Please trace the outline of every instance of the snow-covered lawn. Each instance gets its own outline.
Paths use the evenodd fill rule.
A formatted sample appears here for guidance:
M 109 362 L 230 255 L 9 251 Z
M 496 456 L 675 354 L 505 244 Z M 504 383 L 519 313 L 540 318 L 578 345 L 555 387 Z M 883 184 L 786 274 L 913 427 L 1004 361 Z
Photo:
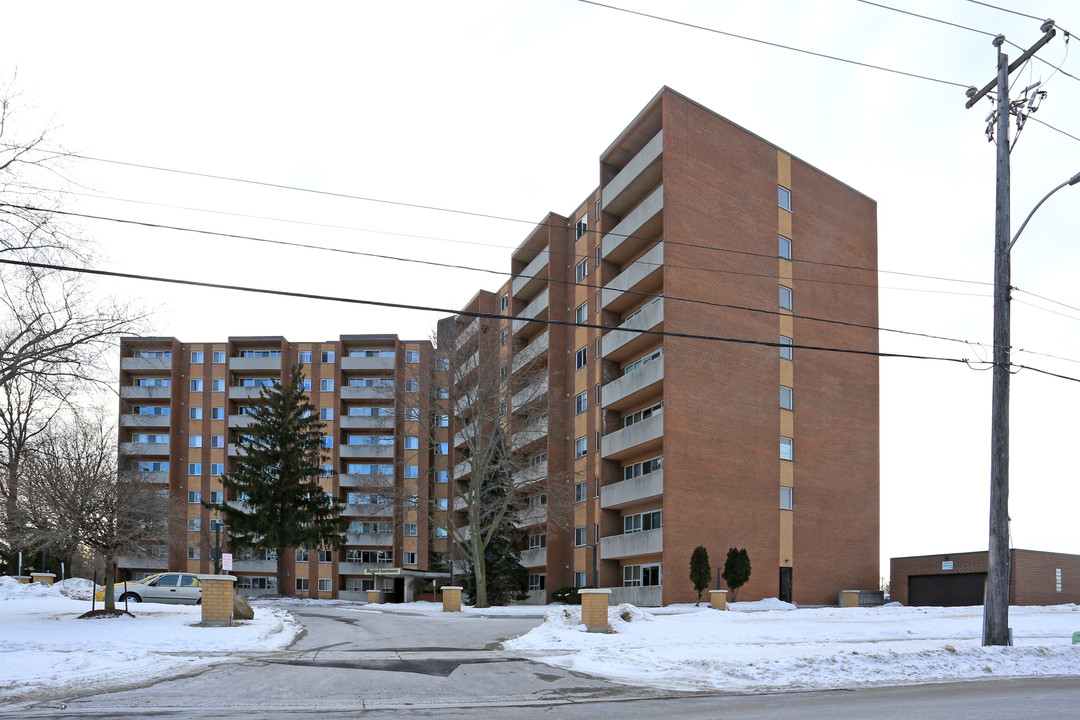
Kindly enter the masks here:
M 707 689 L 740 692 L 934 683 L 992 677 L 1080 675 L 1080 645 L 1072 645 L 1072 634 L 1080 630 L 1080 605 L 1010 608 L 1010 624 L 1014 630 L 1015 647 L 981 647 L 982 607 L 914 608 L 903 607 L 798 609 L 775 600 L 732 605 L 733 613 L 683 606 L 665 608 L 663 615 L 625 605 L 609 609 L 612 634 L 585 633 L 579 607 L 550 609 L 543 625 L 504 646 L 538 661 L 623 682 L 681 689 Z
M 10 577 L 0 577 L 0 704 L 16 699 L 45 699 L 58 689 L 72 693 L 179 674 L 203 665 L 221 661 L 223 654 L 274 650 L 288 645 L 302 628 L 287 611 L 264 607 L 256 608 L 254 621 L 240 621 L 230 628 L 200 627 L 201 607 L 142 603 L 130 607 L 136 617 L 77 619 L 91 609 L 92 582 L 75 578 L 52 586 L 36 584 L 22 585 Z

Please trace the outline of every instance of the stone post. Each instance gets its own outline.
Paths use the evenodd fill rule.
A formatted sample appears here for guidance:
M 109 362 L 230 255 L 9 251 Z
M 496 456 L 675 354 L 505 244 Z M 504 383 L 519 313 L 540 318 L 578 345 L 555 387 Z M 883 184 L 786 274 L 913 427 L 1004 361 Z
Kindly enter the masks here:
M 726 597 L 728 590 L 710 590 L 710 608 L 718 610 L 727 610 L 727 601 Z
M 56 576 L 54 573 L 31 573 L 31 582 L 35 582 L 44 585 L 52 585 Z
M 372 589 L 366 591 L 367 595 L 367 602 L 370 604 L 376 604 L 380 603 L 381 599 L 381 591 Z
M 232 625 L 233 618 L 235 587 L 236 577 L 229 575 L 216 575 L 206 574 L 199 576 L 202 592 L 201 606 L 202 612 L 202 626 L 219 627 L 228 627 Z
M 578 590 L 582 603 L 582 620 L 588 632 L 609 632 L 608 613 L 608 603 L 611 589 L 593 589 L 583 588 Z
M 461 602 L 462 586 L 445 586 L 441 587 L 442 595 L 443 612 L 460 612 L 462 606 Z

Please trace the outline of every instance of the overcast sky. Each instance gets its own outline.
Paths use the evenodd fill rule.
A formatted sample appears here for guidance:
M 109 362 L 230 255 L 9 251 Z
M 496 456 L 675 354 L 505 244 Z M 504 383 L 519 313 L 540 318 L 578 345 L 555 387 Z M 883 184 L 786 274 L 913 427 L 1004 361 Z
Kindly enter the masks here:
M 881 327 L 966 340 L 952 343 L 883 331 L 882 351 L 970 359 L 973 365 L 882 358 L 882 575 L 891 556 L 986 549 L 989 488 L 990 378 L 985 362 L 991 341 L 994 210 L 994 147 L 984 137 L 989 101 L 965 111 L 964 85 L 986 85 L 996 74 L 992 37 L 850 0 L 757 0 L 753 2 L 612 0 L 612 4 L 724 31 L 927 76 L 917 79 L 800 54 L 571 0 L 502 0 L 489 2 L 213 3 L 13 3 L 5 6 L 6 37 L 0 47 L 0 76 L 22 92 L 21 131 L 51 125 L 54 146 L 97 158 L 337 193 L 322 195 L 79 159 L 67 162 L 69 208 L 89 214 L 507 271 L 510 251 L 547 212 L 570 213 L 599 182 L 598 156 L 660 88 L 666 84 L 878 201 Z M 98 267 L 152 275 L 450 308 L 502 283 L 499 275 L 86 219 L 79 224 L 104 255 Z M 426 338 L 440 314 L 113 280 L 99 286 L 154 311 L 150 331 L 190 342 L 277 333 L 295 341 L 336 339 L 340 334 L 395 333 L 406 339 Z M 1080 383 L 1021 370 L 1012 383 L 1012 533 L 1015 547 L 1080 553 L 1080 478 L 1069 448 Z M 1080 378 L 1079 187 L 1060 191 L 1036 215 L 1013 254 L 1013 334 L 1014 362 Z M 1012 153 L 1013 230 L 1045 193 L 1080 170 L 1080 142 L 1031 120 Z M 1040 22 L 961 0 L 890 0 L 886 4 L 997 34 L 1026 49 L 1041 36 Z M 1080 81 L 1037 62 L 1014 74 L 1014 94 L 1040 79 L 1049 94 L 1034 117 L 1080 138 Z M 1067 2 L 996 0 L 1006 6 L 1080 30 L 1080 6 Z M 1080 77 L 1061 32 L 1038 56 Z M 503 221 L 374 200 L 500 216 Z

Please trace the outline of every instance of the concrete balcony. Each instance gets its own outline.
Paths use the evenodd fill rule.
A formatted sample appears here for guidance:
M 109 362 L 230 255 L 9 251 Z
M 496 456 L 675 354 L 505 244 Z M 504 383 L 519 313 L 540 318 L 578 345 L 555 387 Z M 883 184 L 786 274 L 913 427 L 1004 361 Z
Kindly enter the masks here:
M 392 459 L 394 456 L 394 445 L 374 445 L 344 444 L 339 447 L 339 455 L 341 459 L 364 458 Z
M 169 484 L 169 471 L 131 471 L 127 478 L 135 481 L 156 484 Z
M 649 346 L 655 346 L 662 337 L 654 334 L 641 334 L 640 330 L 662 331 L 664 319 L 664 299 L 660 298 L 643 307 L 620 325 L 618 329 L 604 335 L 601 342 L 602 353 L 605 359 L 620 362 L 642 352 Z
M 340 362 L 342 371 L 374 371 L 389 372 L 395 369 L 396 361 L 396 357 L 358 357 L 342 356 Z
M 621 313 L 642 299 L 641 293 L 658 293 L 663 291 L 664 265 L 664 243 L 660 242 L 633 263 L 606 285 L 601 294 L 601 303 L 605 309 Z
M 233 572 L 260 573 L 268 574 L 277 572 L 277 564 L 276 560 L 233 560 Z
M 379 570 L 393 566 L 393 562 L 381 563 L 367 563 L 344 561 L 338 562 L 338 573 L 344 575 L 370 575 L 373 570 Z M 366 600 L 366 596 L 362 599 Z
M 250 514 L 254 508 L 246 502 L 241 500 L 229 500 L 225 502 L 229 507 L 242 512 Z
M 475 448 L 480 446 L 478 439 L 475 435 L 477 428 L 477 423 L 468 423 L 461 428 L 454 436 L 454 447 L 467 447 L 471 442 Z
M 120 398 L 127 400 L 167 400 L 171 399 L 171 387 L 167 386 L 122 386 L 120 389 Z
M 340 516 L 353 518 L 358 517 L 393 517 L 394 508 L 392 503 L 376 504 L 346 504 Z
M 339 474 L 339 486 L 343 488 L 374 488 L 393 487 L 394 483 L 394 476 L 387 474 Z
M 236 415 L 228 415 L 228 428 L 247 428 L 254 422 L 254 418 L 252 415 L 242 414 Z
M 662 446 L 663 434 L 663 414 L 661 413 L 606 435 L 602 439 L 602 459 L 619 460 L 629 455 L 633 452 L 659 451 Z
M 529 263 L 519 276 L 513 277 L 511 291 L 513 297 L 526 301 L 534 297 L 542 288 L 546 287 L 548 277 L 549 251 L 545 249 L 537 254 Z
M 601 538 L 600 557 L 604 560 L 663 553 L 663 528 L 606 537 Z
M 457 480 L 464 479 L 470 476 L 472 472 L 472 465 L 470 460 L 464 460 L 453 467 L 453 479 Z
M 511 443 L 511 451 L 517 451 L 526 446 L 535 442 L 546 440 L 548 432 L 548 420 L 546 416 L 531 419 L 527 426 L 519 429 L 513 435 L 513 439 Z
M 537 330 L 547 326 L 537 321 L 546 320 L 548 316 L 549 298 L 549 290 L 545 289 L 522 310 L 513 321 L 513 335 L 524 333 L 531 336 Z
M 172 363 L 172 358 L 154 358 L 132 357 L 125 357 L 121 359 L 121 369 L 128 372 L 151 373 L 159 373 L 171 371 Z
M 474 318 L 471 322 L 462 329 L 455 339 L 455 346 L 460 348 L 467 344 L 477 333 L 479 331 L 480 323 L 480 318 Z
M 621 265 L 643 249 L 647 244 L 651 244 L 652 240 L 661 236 L 663 228 L 663 185 L 654 190 L 622 219 L 602 240 L 602 255 L 605 260 Z
M 460 496 L 454 497 L 453 510 L 456 512 L 464 510 L 468 507 L 468 504 L 464 497 Z
M 339 425 L 341 429 L 360 429 L 364 430 L 375 429 L 389 429 L 393 427 L 394 416 L 367 416 L 361 415 L 357 416 L 343 415 L 339 419 Z
M 609 597 L 609 603 L 613 606 L 624 603 L 632 604 L 638 607 L 662 607 L 663 586 L 656 586 L 618 587 L 612 588 Z
M 228 394 L 230 400 L 256 400 L 260 399 L 263 386 L 230 386 Z M 269 391 L 270 385 L 265 388 Z
M 612 410 L 621 410 L 643 403 L 649 398 L 662 395 L 664 375 L 664 356 L 645 364 L 628 374 L 622 376 L 602 387 L 602 407 Z
M 516 524 L 517 528 L 522 528 L 546 523 L 548 518 L 547 508 L 544 504 L 540 506 L 530 506 L 522 511 Z
M 228 443 L 227 449 L 229 457 L 246 457 L 246 452 L 242 451 L 236 443 Z
M 123 442 L 119 443 L 119 454 L 133 456 L 168 456 L 170 443 Z
M 120 414 L 120 423 L 121 427 L 131 427 L 140 428 L 144 427 L 153 428 L 169 427 L 171 422 L 171 415 L 130 414 Z
M 546 395 L 549 389 L 548 380 L 548 374 L 545 372 L 543 376 L 517 392 L 512 397 L 512 401 L 511 405 L 513 409 L 519 410 L 534 402 L 542 400 Z
M 341 400 L 381 400 L 392 399 L 394 396 L 394 387 L 379 386 L 355 386 L 341 385 L 339 392 Z
M 141 570 L 154 570 L 167 571 L 169 564 L 168 555 L 163 553 L 159 555 L 120 555 L 117 559 L 117 565 L 121 568 Z M 123 584 L 118 582 L 117 586 L 118 588 Z
M 663 132 L 661 130 L 641 149 L 603 189 L 602 196 L 602 204 L 605 211 L 622 216 L 644 192 L 661 181 L 662 173 Z
M 354 533 L 350 532 L 346 534 L 346 545 L 352 545 L 375 546 L 392 546 L 393 542 L 393 533 Z
M 513 372 L 517 372 L 526 365 L 532 361 L 542 357 L 546 360 L 546 355 L 550 338 L 547 330 L 540 334 L 514 356 L 512 364 L 512 368 Z
M 515 485 L 520 486 L 527 485 L 547 478 L 548 464 L 546 460 L 542 462 L 528 467 L 512 475 L 512 481 Z
M 625 507 L 647 500 L 655 499 L 663 494 L 663 471 L 659 470 L 638 477 L 605 486 L 601 490 L 601 508 L 606 509 L 615 509 Z
M 280 357 L 229 357 L 229 370 L 242 372 L 249 371 L 266 372 L 270 371 L 280 373 L 282 366 L 282 358 Z
M 525 550 L 521 551 L 521 566 L 528 568 L 546 566 L 547 562 L 547 548 L 539 548 L 537 549 Z

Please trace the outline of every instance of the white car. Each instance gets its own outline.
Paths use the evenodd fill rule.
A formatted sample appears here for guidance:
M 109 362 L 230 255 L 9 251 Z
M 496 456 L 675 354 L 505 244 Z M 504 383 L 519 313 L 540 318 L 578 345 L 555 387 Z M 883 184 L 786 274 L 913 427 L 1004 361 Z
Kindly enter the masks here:
M 200 604 L 202 591 L 199 576 L 193 573 L 168 572 L 156 574 L 134 582 L 117 582 L 114 586 L 114 596 L 117 602 L 149 602 L 179 604 Z M 97 600 L 104 600 L 104 587 L 97 591 Z

